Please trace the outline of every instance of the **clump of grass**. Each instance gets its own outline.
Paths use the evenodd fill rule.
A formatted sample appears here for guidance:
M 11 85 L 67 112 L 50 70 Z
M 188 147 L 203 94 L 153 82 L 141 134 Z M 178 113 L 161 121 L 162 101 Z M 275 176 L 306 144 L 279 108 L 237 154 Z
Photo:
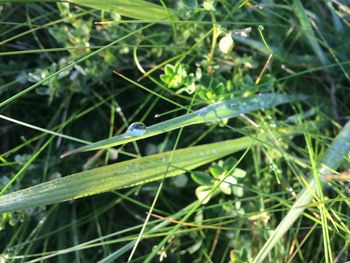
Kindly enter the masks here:
M 144 261 L 151 262 L 155 260 L 206 262 L 318 261 L 333 262 L 345 261 L 348 257 L 347 241 L 349 237 L 348 199 L 347 192 L 349 161 L 349 72 L 347 36 L 349 32 L 348 11 L 343 1 L 285 1 L 281 4 L 240 1 L 233 4 L 226 1 L 177 1 L 80 1 L 72 0 L 64 3 L 56 1 L 1 1 L 0 64 L 1 178 L 0 209 L 0 257 L 6 261 L 35 262 L 48 260 L 86 262 Z M 77 153 L 62 160 L 61 154 Z

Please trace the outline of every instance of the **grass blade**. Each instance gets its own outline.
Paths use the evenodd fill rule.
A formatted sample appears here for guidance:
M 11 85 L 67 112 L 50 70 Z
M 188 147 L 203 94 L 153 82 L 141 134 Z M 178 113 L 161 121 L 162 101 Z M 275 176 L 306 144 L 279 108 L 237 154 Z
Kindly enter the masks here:
M 273 94 L 265 94 L 257 95 L 245 98 L 237 98 L 230 100 L 213 104 L 192 113 L 183 115 L 157 124 L 147 127 L 145 133 L 139 136 L 131 136 L 127 132 L 118 136 L 113 137 L 64 153 L 61 157 L 65 157 L 75 153 L 100 149 L 107 148 L 150 137 L 186 126 L 203 123 L 210 122 L 220 121 L 226 118 L 231 118 L 239 116 L 240 114 L 266 108 L 272 108 L 278 105 L 306 99 L 306 96 L 302 95 L 287 95 L 275 93 Z
M 161 21 L 169 17 L 167 11 L 163 7 L 146 1 L 140 0 L 132 0 L 134 1 L 126 0 L 106 0 L 102 1 L 98 0 L 69 0 L 70 3 L 78 4 L 100 10 L 111 12 L 115 12 L 121 15 L 137 19 L 152 20 L 152 21 L 157 20 Z
M 154 181 L 163 178 L 164 173 L 167 169 L 167 176 L 175 176 L 208 163 L 225 156 L 246 148 L 250 146 L 254 139 L 250 137 L 243 137 L 241 138 L 222 142 L 209 144 L 177 150 L 173 153 L 173 163 L 169 165 L 167 161 L 172 151 L 153 155 L 142 158 L 130 160 L 74 174 L 47 182 L 5 195 L 0 197 L 0 213 L 13 211 L 26 208 L 57 203 L 100 193 L 116 189 L 128 187 Z
M 167 10 L 161 6 L 147 1 L 139 0 L 106 0 L 102 1 L 98 0 L 67 0 L 67 2 L 73 3 L 103 11 L 112 12 L 118 13 L 118 14 L 132 18 L 145 20 L 156 21 L 161 21 L 169 18 L 169 14 L 173 15 L 172 10 L 168 9 Z M 52 2 L 54 3 L 62 1 L 58 0 L 44 0 L 46 1 L 38 0 L 0 0 L 0 3 L 5 2 L 9 2 L 16 3 L 14 2 L 33 3 L 37 2 L 39 3 L 48 2 Z
M 328 61 L 327 62 L 327 58 L 323 52 L 318 42 L 315 34 L 313 30 L 306 14 L 303 6 L 300 0 L 294 0 L 293 5 L 296 14 L 300 22 L 301 26 L 304 31 L 307 38 L 314 51 L 320 60 L 322 64 L 322 65 L 326 65 Z

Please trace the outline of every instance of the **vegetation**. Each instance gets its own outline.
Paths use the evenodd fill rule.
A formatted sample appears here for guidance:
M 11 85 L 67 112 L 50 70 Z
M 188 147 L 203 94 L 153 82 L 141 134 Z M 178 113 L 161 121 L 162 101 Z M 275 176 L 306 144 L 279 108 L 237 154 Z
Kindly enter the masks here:
M 350 11 L 348 0 L 303 1 L 299 0 L 270 1 L 184 0 L 175 1 L 111 0 L 46 0 L 0 0 L 0 148 L 0 262 L 264 262 L 343 262 L 349 259 L 350 219 L 349 185 L 350 173 L 350 63 L 349 56 Z

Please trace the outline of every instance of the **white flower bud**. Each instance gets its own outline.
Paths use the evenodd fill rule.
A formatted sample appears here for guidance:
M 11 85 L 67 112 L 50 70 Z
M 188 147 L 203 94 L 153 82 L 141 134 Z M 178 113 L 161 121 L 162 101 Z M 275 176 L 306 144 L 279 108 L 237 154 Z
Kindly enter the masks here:
M 232 32 L 228 33 L 223 37 L 220 39 L 219 46 L 220 51 L 224 54 L 226 54 L 232 50 L 234 45 L 234 42 L 232 38 Z

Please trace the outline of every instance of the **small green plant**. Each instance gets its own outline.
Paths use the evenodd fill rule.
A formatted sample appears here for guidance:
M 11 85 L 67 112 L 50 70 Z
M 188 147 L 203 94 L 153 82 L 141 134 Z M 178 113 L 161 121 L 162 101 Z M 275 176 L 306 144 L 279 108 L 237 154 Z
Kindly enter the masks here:
M 196 91 L 200 101 L 209 104 L 227 99 L 233 97 L 230 93 L 232 94 L 232 83 L 229 79 L 227 82 L 224 78 L 220 77 L 216 77 L 204 75 L 202 69 L 198 67 L 195 72 L 196 73 L 189 72 L 189 66 L 182 64 L 174 65 L 167 64 L 164 69 L 164 74 L 160 75 L 161 80 L 170 88 L 177 89 L 176 93 L 180 93 L 185 92 L 188 94 L 192 94 Z
M 164 74 L 160 75 L 161 80 L 170 88 L 177 89 L 182 88 L 177 92 L 179 93 L 185 90 L 190 94 L 192 94 L 194 90 L 190 87 L 194 84 L 194 80 L 195 76 L 193 73 L 188 73 L 188 66 L 180 63 L 174 66 L 170 64 L 167 64 L 164 68 Z M 196 76 L 197 78 L 200 76 Z
M 244 194 L 244 186 L 237 181 L 247 176 L 245 171 L 237 167 L 232 174 L 228 177 L 227 177 L 223 183 L 221 183 L 217 191 L 208 196 L 207 195 L 212 189 L 218 181 L 222 180 L 227 173 L 234 165 L 238 161 L 234 158 L 230 157 L 223 160 L 212 163 L 210 167 L 208 172 L 197 171 L 190 174 L 192 178 L 199 186 L 197 187 L 195 192 L 198 199 L 203 201 L 203 205 L 204 204 L 208 203 L 211 198 L 216 195 L 220 193 L 227 195 L 233 195 L 237 197 L 242 197 Z M 207 196 L 204 200 L 202 199 Z

